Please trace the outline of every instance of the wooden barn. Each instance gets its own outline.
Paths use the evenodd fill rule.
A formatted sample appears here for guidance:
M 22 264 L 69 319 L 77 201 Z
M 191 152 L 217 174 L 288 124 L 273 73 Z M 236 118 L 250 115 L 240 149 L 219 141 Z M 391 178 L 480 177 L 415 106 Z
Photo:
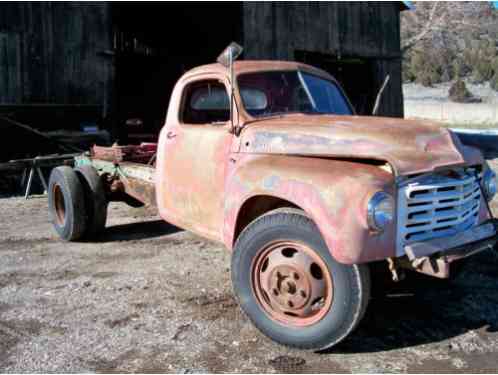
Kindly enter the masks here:
M 196 65 L 214 62 L 221 50 L 233 39 L 245 48 L 243 59 L 277 59 L 302 61 L 328 70 L 341 82 L 360 114 L 370 114 L 379 88 L 389 73 L 390 79 L 381 103 L 379 114 L 403 117 L 403 106 L 401 82 L 400 13 L 404 8 L 403 2 L 322 2 L 288 3 L 282 2 L 214 3 L 125 3 L 5 2 L 0 4 L 0 112 L 43 131 L 58 129 L 81 130 L 84 126 L 93 124 L 110 131 L 113 137 L 123 139 L 131 132 L 139 139 L 155 136 L 163 123 L 172 86 L 183 72 Z M 139 128 L 125 125 L 127 119 L 141 119 L 144 125 Z

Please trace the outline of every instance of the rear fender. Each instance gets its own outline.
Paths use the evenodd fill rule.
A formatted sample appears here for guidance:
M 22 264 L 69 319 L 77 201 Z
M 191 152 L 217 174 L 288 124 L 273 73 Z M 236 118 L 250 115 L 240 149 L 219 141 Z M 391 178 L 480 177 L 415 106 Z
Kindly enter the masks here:
M 351 264 L 384 259 L 395 255 L 394 225 L 380 234 L 374 234 L 369 230 L 366 219 L 366 212 L 368 200 L 376 191 L 383 190 L 392 194 L 393 188 L 393 175 L 376 165 L 340 160 L 304 157 L 294 157 L 279 155 L 236 155 L 235 166 L 227 175 L 225 190 L 225 219 L 223 236 L 226 246 L 231 250 L 236 240 L 237 221 L 245 214 L 241 209 L 246 201 L 256 196 L 271 196 L 290 202 L 304 210 L 317 226 L 334 258 L 341 263 Z

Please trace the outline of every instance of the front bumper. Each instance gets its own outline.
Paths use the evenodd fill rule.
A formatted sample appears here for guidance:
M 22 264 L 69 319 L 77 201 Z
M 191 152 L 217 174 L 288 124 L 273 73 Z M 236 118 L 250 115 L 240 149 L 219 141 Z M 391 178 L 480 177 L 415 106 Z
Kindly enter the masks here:
M 475 254 L 487 249 L 496 249 L 498 238 L 497 234 L 498 228 L 498 219 L 491 219 L 480 225 L 467 230 L 450 237 L 437 238 L 433 240 L 409 244 L 405 247 L 406 257 L 399 262 L 401 267 L 410 269 L 433 276 L 441 278 L 448 278 L 450 270 L 450 263 L 456 260 L 464 258 Z

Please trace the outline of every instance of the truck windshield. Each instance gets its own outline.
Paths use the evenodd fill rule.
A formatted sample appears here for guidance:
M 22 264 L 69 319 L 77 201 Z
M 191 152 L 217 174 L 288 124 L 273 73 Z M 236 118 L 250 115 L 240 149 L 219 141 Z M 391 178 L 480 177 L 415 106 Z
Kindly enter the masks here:
M 244 107 L 249 114 L 254 117 L 261 117 L 292 113 L 351 115 L 352 109 L 340 90 L 334 82 L 319 77 L 314 75 L 298 71 L 271 71 L 241 74 L 238 78 L 238 84 Z

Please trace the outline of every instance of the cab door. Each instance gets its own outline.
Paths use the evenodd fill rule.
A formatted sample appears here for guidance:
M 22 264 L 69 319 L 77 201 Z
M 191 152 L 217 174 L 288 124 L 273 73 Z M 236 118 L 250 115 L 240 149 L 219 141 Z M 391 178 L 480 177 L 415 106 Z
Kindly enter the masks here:
M 161 215 L 167 220 L 182 227 L 216 240 L 222 240 L 225 174 L 233 135 L 230 132 L 230 111 L 228 90 L 225 80 L 215 76 L 204 76 L 185 83 L 178 105 L 178 116 L 176 121 L 171 121 L 168 113 L 168 122 L 162 132 L 160 146 L 165 148 L 160 164 L 158 155 L 158 163 L 165 178 L 162 182 L 161 191 L 162 210 Z

